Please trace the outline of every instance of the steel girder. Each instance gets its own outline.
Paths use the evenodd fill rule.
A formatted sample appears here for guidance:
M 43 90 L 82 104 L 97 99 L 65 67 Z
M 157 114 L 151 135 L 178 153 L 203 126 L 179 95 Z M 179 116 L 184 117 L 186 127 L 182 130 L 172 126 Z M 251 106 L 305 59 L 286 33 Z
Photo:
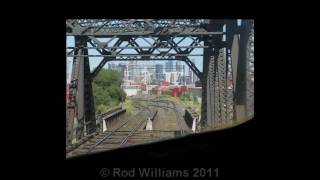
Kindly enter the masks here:
M 210 129 L 220 128 L 227 121 L 226 114 L 226 68 L 225 49 L 216 47 L 213 54 L 210 59 L 209 66 L 207 81 L 207 100 L 208 108 L 207 117 L 207 122 Z
M 70 88 L 71 92 L 70 96 L 70 100 L 67 106 L 68 107 L 67 114 L 67 140 L 68 138 L 67 144 L 75 142 L 83 137 L 96 131 L 95 111 L 94 104 L 92 88 L 90 72 L 89 59 L 83 56 L 79 56 L 74 58 L 73 63 L 71 84 Z M 85 47 L 87 42 L 86 37 L 76 37 L 75 42 L 78 47 Z M 88 53 L 86 48 L 80 48 L 75 50 L 75 53 L 81 55 L 85 55 Z
M 200 123 L 203 130 L 216 128 L 219 122 L 220 118 L 220 113 L 219 95 L 220 97 L 219 90 L 219 84 L 218 59 L 219 51 L 222 47 L 223 42 L 222 41 L 222 35 L 219 35 L 211 37 L 206 37 L 204 45 L 211 48 L 204 49 L 203 64 L 202 89 L 203 87 L 202 98 L 202 106 L 207 108 L 202 108 L 201 115 L 201 119 Z M 207 30 L 212 31 L 223 31 L 223 24 L 224 24 L 223 20 L 218 20 L 216 21 L 210 21 L 209 25 L 207 26 Z
M 249 21 L 247 25 L 248 30 L 249 32 L 247 44 L 246 56 L 247 78 L 246 91 L 247 89 L 246 96 L 247 94 L 246 103 L 247 107 L 246 112 L 247 113 L 246 116 L 247 119 L 253 118 L 254 114 L 254 26 L 253 22 L 251 22 Z
M 93 79 L 103 67 L 106 63 L 107 62 L 111 60 L 111 57 L 104 57 L 104 58 L 99 64 L 93 71 L 90 75 L 91 75 L 90 79 Z M 116 49 L 114 48 L 115 49 L 111 49 L 110 52 L 104 50 L 100 51 L 97 49 L 98 52 L 104 55 L 109 55 L 114 54 Z M 122 40 L 120 39 L 114 44 L 117 46 L 121 44 L 122 42 Z M 94 47 L 96 47 L 96 45 L 91 42 L 89 43 Z
M 235 64 L 237 64 L 237 55 L 239 51 L 239 49 L 233 45 L 237 44 L 239 40 L 239 36 L 238 35 L 240 31 L 240 27 L 237 26 L 237 24 L 236 20 L 228 20 L 230 21 L 226 21 L 226 56 L 227 62 L 226 60 L 227 66 L 226 64 L 227 70 L 227 81 L 229 81 L 229 83 L 227 88 L 227 92 L 226 99 L 227 97 L 226 104 L 227 102 L 226 108 L 227 116 L 227 120 L 234 120 L 235 116 L 235 111 L 234 94 L 235 88 L 234 84 L 236 83 L 236 78 L 235 80 L 237 70 L 235 68 Z M 230 81 L 234 83 L 232 85 Z
M 234 89 L 230 82 L 231 80 L 232 82 L 232 71 L 231 60 L 231 56 L 230 49 L 227 48 L 226 56 L 226 60 L 227 74 L 227 87 L 226 104 L 227 120 L 233 120 L 234 115 L 234 108 L 233 95 L 233 91 Z M 229 80 L 229 84 L 228 82 Z
M 188 54 L 177 54 L 171 53 L 168 53 L 164 54 L 127 54 L 111 55 L 70 55 L 67 57 L 80 57 L 78 56 L 87 57 L 126 57 L 130 58 L 138 56 L 137 57 L 143 56 L 141 57 L 171 57 L 175 56 L 178 57 L 195 56 L 202 56 L 202 54 L 196 54 L 192 55 Z
M 211 81 L 210 85 L 212 86 L 211 88 L 213 89 L 213 93 L 210 94 L 213 95 L 213 96 L 211 100 L 213 100 L 213 108 L 211 108 L 211 112 L 212 110 L 214 115 L 213 117 L 214 118 L 210 120 L 214 122 L 212 128 L 219 128 L 219 127 L 221 124 L 221 113 L 220 108 L 221 110 L 220 103 L 220 91 L 219 77 L 220 75 L 218 70 L 219 66 L 218 67 L 219 61 L 218 62 L 219 50 L 221 49 L 215 48 L 214 53 L 214 62 L 211 64 L 214 64 L 213 69 L 209 75 L 208 76 L 212 75 L 210 76 L 213 77 L 209 80 Z
M 83 105 L 84 97 L 83 87 L 84 79 L 84 71 L 83 73 L 84 58 L 82 57 L 78 57 L 73 59 L 73 67 L 72 71 L 71 82 L 69 90 L 70 90 L 69 96 L 70 100 L 68 101 L 67 108 L 67 129 L 66 133 L 67 139 L 67 146 L 75 142 L 82 137 L 82 133 L 83 129 L 82 130 L 84 119 L 84 108 L 83 110 L 84 104 Z M 83 54 L 83 50 L 80 49 L 75 52 L 77 54 Z
M 234 94 L 234 119 L 238 121 L 242 121 L 247 120 L 253 117 L 254 111 L 254 83 L 253 79 L 254 73 L 253 67 L 254 61 L 254 47 L 253 20 L 244 20 L 238 34 L 234 34 L 231 50 L 232 67 Z
M 224 48 L 220 48 L 217 60 L 217 66 L 218 70 L 217 71 L 218 75 L 218 79 L 219 99 L 220 115 L 219 119 L 220 121 L 220 125 L 223 125 L 225 122 L 226 124 L 227 117 L 227 113 L 226 104 L 227 106 L 226 99 L 227 94 L 226 81 L 227 75 L 226 56 L 226 49 Z
M 86 135 L 89 134 L 96 132 L 96 123 L 95 114 L 94 99 L 92 85 L 92 80 L 90 72 L 90 66 L 89 59 L 86 57 L 84 57 L 84 95 L 85 95 L 84 99 L 85 107 L 85 127 L 84 125 Z M 85 55 L 87 51 L 88 50 L 84 50 Z
M 177 60 L 186 62 L 186 63 L 198 77 L 200 80 L 202 77 L 202 73 L 188 57 L 189 56 L 202 56 L 202 54 L 189 54 L 196 48 L 203 48 L 209 46 L 202 46 L 200 42 L 202 41 L 201 38 L 196 38 L 190 37 L 192 40 L 190 46 L 179 46 L 183 39 L 176 43 L 174 40 L 175 37 L 162 37 L 155 40 L 153 44 L 149 42 L 150 45 L 145 47 L 140 47 L 135 38 L 133 37 L 119 38 L 113 46 L 107 47 L 108 43 L 102 43 L 97 39 L 89 35 L 88 41 L 93 47 L 80 46 L 70 47 L 68 48 L 74 50 L 67 53 L 67 57 L 76 57 L 80 56 L 89 57 L 104 57 L 99 64 L 91 73 L 91 79 L 93 79 L 107 62 L 112 61 L 142 60 Z M 82 55 L 74 54 L 75 50 L 80 48 L 91 49 L 95 49 L 101 54 L 95 55 Z M 125 49 L 130 49 L 130 48 L 134 49 L 137 54 L 122 54 L 121 51 Z M 120 46 L 124 42 L 129 43 L 125 46 Z M 152 52 L 156 50 L 160 52 L 156 54 Z M 165 51 L 161 51 L 161 49 L 170 49 Z M 169 53 L 171 50 L 176 52 Z M 117 49 L 122 49 L 118 52 Z M 148 42 L 146 39 L 142 38 L 147 42 Z M 185 51 L 181 49 L 186 48 Z M 146 48 L 148 50 L 142 50 Z
M 92 57 L 104 57 L 104 58 L 95 70 L 91 74 L 93 79 L 106 63 L 107 62 L 112 60 L 119 61 L 128 59 L 141 60 L 145 60 L 142 58 L 153 60 L 171 59 L 184 61 L 201 80 L 202 74 L 193 63 L 189 60 L 188 56 L 202 56 L 202 54 L 189 54 L 196 48 L 208 48 L 208 46 L 202 46 L 200 42 L 202 41 L 204 37 L 215 35 L 223 35 L 222 31 L 217 32 L 209 31 L 205 25 L 209 23 L 209 20 L 178 19 L 174 20 L 166 19 L 129 20 L 124 20 L 103 19 L 99 20 L 67 20 L 67 35 L 84 36 L 88 36 L 90 44 L 94 47 L 86 47 L 84 48 L 96 49 L 101 55 L 81 55 L 79 56 Z M 117 37 L 123 42 L 128 42 L 127 46 L 120 46 L 121 43 L 108 47 L 108 42 L 104 43 L 99 41 L 96 37 L 111 37 L 110 41 Z M 142 47 L 134 40 L 138 37 L 149 43 L 150 46 Z M 178 45 L 187 37 L 192 38 L 192 43 L 188 46 L 182 46 Z M 139 54 L 120 54 L 123 49 L 134 49 Z M 66 47 L 73 50 L 67 53 L 67 57 L 74 57 L 78 55 L 73 54 L 78 47 Z M 157 38 L 153 44 L 147 41 L 145 37 Z M 183 38 L 179 42 L 175 43 L 174 38 L 183 36 Z M 170 49 L 162 52 L 161 49 Z M 173 49 L 175 53 L 169 53 Z M 159 53 L 155 54 L 156 49 Z M 116 49 L 121 49 L 120 51 L 116 51 Z M 184 50 L 181 48 L 187 48 Z
M 136 36 L 189 36 L 191 35 L 194 36 L 211 35 L 222 34 L 222 32 L 217 32 L 209 31 L 204 27 L 208 24 L 209 20 L 201 19 L 125 19 L 121 20 L 117 19 L 89 19 L 85 20 L 69 19 L 66 22 L 67 28 L 66 26 L 67 36 L 93 36 L 106 37 L 135 35 Z
M 80 65 L 79 61 L 83 61 L 80 59 L 83 57 L 78 57 L 73 59 L 73 68 L 71 78 L 71 83 L 69 89 L 69 100 L 67 106 L 66 135 L 67 143 L 66 141 L 67 146 L 71 144 L 73 140 L 76 140 L 75 129 L 74 127 L 76 126 L 75 124 L 78 120 L 77 105 L 78 107 L 77 98 L 78 100 L 77 96 L 80 95 L 77 90 L 78 84 Z M 83 53 L 81 49 L 77 51 L 77 55 L 79 52 L 79 54 Z
M 212 49 L 211 48 L 205 49 L 204 48 L 203 65 L 203 71 L 201 83 L 202 85 L 202 97 L 201 106 L 203 107 L 207 107 L 211 105 L 207 103 L 211 103 L 210 97 L 207 92 L 211 91 L 210 90 L 209 87 L 211 87 L 207 84 L 209 84 L 208 69 L 209 71 L 209 61 L 210 63 Z M 211 119 L 211 115 L 210 110 L 208 112 L 208 108 L 201 108 L 201 117 L 199 125 L 197 128 L 198 129 L 204 129 L 207 127 L 208 127 L 210 122 L 207 121 L 208 118 Z M 211 46 L 208 41 L 205 41 L 204 44 L 205 45 Z
M 151 45 L 149 46 L 140 46 L 136 41 L 137 38 L 133 36 L 124 38 L 119 38 L 117 42 L 121 42 L 115 44 L 111 46 L 108 46 L 108 42 L 102 42 L 97 39 L 93 37 L 89 36 L 89 43 L 94 47 L 85 47 L 88 49 L 96 49 L 101 55 L 93 55 L 97 57 L 102 56 L 114 57 L 121 56 L 130 56 L 128 55 L 135 56 L 202 56 L 202 54 L 190 54 L 194 49 L 199 48 L 208 48 L 208 46 L 203 46 L 200 44 L 202 40 L 201 38 L 197 38 L 193 39 L 190 35 L 189 38 L 193 40 L 189 46 L 180 46 L 181 40 L 177 43 L 173 42 L 176 37 L 170 37 L 154 39 L 154 43 L 152 44 L 143 37 L 139 38 Z M 66 53 L 68 57 L 73 57 L 77 55 L 73 54 L 74 50 L 81 47 L 67 47 L 68 50 L 71 49 L 73 50 Z M 138 54 L 124 54 L 120 52 L 125 49 L 134 49 Z M 128 44 L 125 46 L 119 46 L 123 42 Z M 156 49 L 159 53 L 153 53 Z M 110 54 L 103 54 L 102 51 L 103 51 Z M 118 52 L 117 49 L 122 49 Z M 174 53 L 169 51 L 174 50 Z M 184 48 L 186 50 L 180 50 Z M 146 48 L 148 50 L 142 50 Z M 163 50 L 168 49 L 170 50 Z
M 200 80 L 200 82 L 203 78 L 203 73 L 199 71 L 199 70 L 191 60 L 187 57 L 185 57 L 183 61 L 187 64 L 189 68 L 193 71 Z

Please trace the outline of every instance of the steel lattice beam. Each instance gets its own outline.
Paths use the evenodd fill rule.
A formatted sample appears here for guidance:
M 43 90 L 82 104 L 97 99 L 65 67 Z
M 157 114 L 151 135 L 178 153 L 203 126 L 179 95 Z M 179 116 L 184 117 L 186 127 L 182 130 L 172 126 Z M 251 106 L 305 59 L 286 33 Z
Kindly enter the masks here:
M 191 19 L 151 19 L 147 20 L 133 19 L 127 20 L 105 19 L 99 20 L 67 20 L 66 24 L 67 26 L 67 36 L 97 36 L 101 37 L 124 36 L 132 35 L 139 36 L 190 36 L 213 35 L 222 34 L 222 32 L 216 32 L 208 31 L 204 28 L 208 21 L 209 20 L 199 19 L 195 20 Z
M 107 47 L 108 43 L 103 43 L 95 37 L 89 36 L 88 41 L 93 47 L 80 46 L 72 47 L 68 47 L 68 49 L 76 50 L 81 48 L 82 49 L 94 49 L 101 54 L 95 55 L 88 55 L 90 54 L 83 55 L 73 54 L 70 51 L 67 56 L 70 57 L 77 57 L 81 56 L 86 57 L 104 57 L 96 68 L 92 71 L 91 75 L 91 79 L 95 77 L 105 64 L 109 61 L 114 61 L 137 60 L 178 60 L 186 62 L 186 63 L 198 77 L 200 79 L 202 79 L 202 74 L 198 68 L 191 62 L 188 56 L 202 56 L 202 54 L 189 54 L 195 48 L 201 48 L 209 46 L 201 46 L 199 37 L 194 39 L 191 36 L 192 42 L 190 46 L 182 46 L 178 45 L 187 37 L 182 38 L 179 42 L 176 43 L 173 41 L 175 37 L 159 38 L 155 40 L 153 44 L 149 43 L 144 37 L 143 39 L 151 45 L 149 46 L 141 47 L 136 41 L 137 38 L 129 37 L 123 38 L 118 38 L 117 42 L 111 47 Z M 121 51 L 125 49 L 131 49 L 135 49 L 137 54 L 122 54 Z M 125 47 L 120 46 L 122 42 L 129 42 Z M 161 53 L 151 53 L 155 50 L 157 50 Z M 165 51 L 161 51 L 162 48 L 170 49 Z M 169 53 L 173 48 L 175 53 Z M 182 52 L 181 48 L 189 48 L 183 51 Z M 117 52 L 116 49 L 122 49 Z M 149 49 L 144 51 L 143 48 Z
M 217 59 L 217 65 L 219 77 L 218 76 L 219 90 L 219 97 L 220 115 L 220 123 L 221 125 L 226 122 L 227 117 L 227 113 L 226 104 L 227 106 L 226 97 L 227 93 L 226 82 L 226 77 L 227 79 L 226 72 L 227 69 L 226 64 L 226 55 L 225 48 L 221 48 L 220 50 L 219 48 L 219 55 Z
M 181 46 L 180 43 L 186 38 L 180 39 L 182 40 L 177 43 L 173 41 L 175 37 L 172 37 L 164 39 L 159 39 L 161 38 L 156 39 L 154 43 L 152 44 L 145 39 L 146 38 L 141 37 L 141 39 L 151 45 L 149 46 L 140 46 L 136 41 L 137 38 L 134 37 L 118 38 L 125 42 L 129 43 L 125 46 L 120 46 L 116 44 L 112 45 L 113 46 L 108 47 L 108 43 L 105 43 L 101 42 L 97 39 L 90 36 L 88 37 L 91 39 L 90 44 L 94 47 L 87 47 L 85 48 L 92 49 L 96 49 L 101 54 L 103 54 L 99 51 L 104 50 L 107 52 L 111 52 L 112 49 L 134 49 L 139 54 L 132 54 L 135 55 L 153 55 L 154 50 L 156 50 L 162 55 L 171 54 L 169 55 L 181 54 L 185 54 L 191 56 L 199 56 L 203 54 L 192 55 L 191 53 L 193 49 L 200 48 L 208 48 L 208 46 L 203 46 L 200 44 L 200 40 L 199 38 L 193 39 L 192 37 L 188 37 L 192 39 L 191 45 L 187 46 Z M 80 48 L 84 48 L 82 47 L 67 47 L 67 50 Z M 68 57 L 73 57 L 72 51 L 66 53 Z M 169 53 L 173 48 L 176 52 L 172 53 Z M 188 48 L 182 52 L 181 48 Z M 161 49 L 170 49 L 165 51 L 161 51 Z M 118 53 L 116 54 L 118 55 L 122 55 L 124 54 Z M 143 49 L 149 49 L 145 51 Z M 93 55 L 96 56 L 100 56 L 98 55 Z
M 170 57 L 175 56 L 179 57 L 180 56 L 201 56 L 204 54 L 182 54 L 176 53 L 178 54 L 170 53 L 162 53 L 158 54 L 117 54 L 101 55 L 69 55 L 66 57 L 125 57 L 123 56 L 130 57 L 134 57 L 136 56 L 141 57 L 139 56 L 148 57 L 152 57 L 150 56 L 157 57 L 161 57 L 168 56 Z
M 67 47 L 66 56 L 74 58 L 74 62 L 72 74 L 71 98 L 74 99 L 68 104 L 67 119 L 67 143 L 70 143 L 76 136 L 77 140 L 83 136 L 85 132 L 89 134 L 95 131 L 96 126 L 94 117 L 94 108 L 91 81 L 108 61 L 139 61 L 162 60 L 168 61 L 172 60 L 177 61 L 184 61 L 194 73 L 198 76 L 201 81 L 203 90 L 202 96 L 201 127 L 218 128 L 224 123 L 234 118 L 241 120 L 253 117 L 254 111 L 254 85 L 253 80 L 254 48 L 253 21 L 247 20 L 243 20 L 241 26 L 238 26 L 236 20 L 174 19 L 97 19 L 81 20 L 75 19 L 66 21 L 66 26 L 67 36 L 75 36 L 75 47 Z M 199 71 L 195 65 L 189 58 L 189 56 L 203 56 L 203 72 Z M 98 66 L 90 73 L 89 57 L 103 57 Z M 229 90 L 227 86 L 227 79 L 228 81 L 232 73 L 233 88 Z M 192 54 L 192 50 L 201 48 L 204 50 L 204 54 Z M 191 42 L 190 45 L 181 45 L 186 38 L 190 38 Z M 89 49 L 94 49 L 100 54 L 88 54 Z M 106 42 L 101 42 L 98 38 L 111 38 Z M 134 50 L 133 53 L 123 53 L 122 51 L 129 49 Z M 146 42 L 148 45 L 140 45 L 138 39 Z M 110 45 L 114 39 L 118 39 L 115 44 Z M 226 41 L 221 40 L 223 35 L 226 35 Z M 223 25 L 226 25 L 226 32 L 223 32 Z M 175 38 L 182 38 L 177 43 Z M 88 42 L 93 47 L 87 47 Z M 128 44 L 123 46 L 123 42 Z M 74 126 L 78 126 L 75 131 Z M 151 38 L 153 42 L 148 41 Z

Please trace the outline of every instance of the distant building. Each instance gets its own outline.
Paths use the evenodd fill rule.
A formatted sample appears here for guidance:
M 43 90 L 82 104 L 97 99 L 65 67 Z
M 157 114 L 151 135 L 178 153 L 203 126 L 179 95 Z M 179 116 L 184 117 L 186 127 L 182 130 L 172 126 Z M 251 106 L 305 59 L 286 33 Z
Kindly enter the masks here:
M 164 77 L 165 81 L 170 82 L 171 82 L 171 73 L 170 72 L 166 72 L 164 76 L 166 77 Z
M 151 79 L 150 81 L 150 77 L 149 73 L 145 67 L 140 73 L 141 73 L 141 80 L 140 81 L 146 84 L 149 83 L 150 83 Z
M 179 81 L 180 73 L 176 72 L 166 72 L 164 75 L 164 80 L 171 83 L 177 83 Z
M 108 62 L 108 69 L 116 69 L 116 67 L 115 63 L 110 62 L 109 64 Z
M 176 61 L 176 72 L 182 72 L 182 65 L 180 61 Z
M 130 80 L 134 80 L 134 72 L 132 68 L 134 66 L 134 62 L 132 61 L 130 61 L 128 67 L 128 75 L 129 73 L 128 79 Z
M 134 61 L 134 65 L 132 69 L 134 78 L 133 79 L 133 80 L 138 81 L 140 81 L 140 76 L 141 72 L 140 74 L 141 69 L 139 68 L 141 68 L 140 64 L 139 66 L 137 61 Z
M 185 76 L 186 85 L 187 84 L 192 84 L 191 77 L 189 76 Z
M 170 83 L 177 83 L 179 79 L 179 73 L 177 72 L 171 72 Z
M 124 76 L 126 65 L 124 64 L 118 64 L 118 67 L 117 65 L 116 69 L 120 74 L 122 79 L 123 77 L 124 79 Z
M 163 65 L 161 64 L 156 64 L 156 73 L 155 71 L 156 75 L 156 79 L 160 81 L 163 79 Z
M 155 65 L 151 65 L 148 67 L 151 67 L 146 70 L 151 74 L 154 74 L 155 72 Z
M 165 71 L 168 72 L 173 72 L 174 68 L 173 70 L 173 61 L 169 61 L 165 63 Z

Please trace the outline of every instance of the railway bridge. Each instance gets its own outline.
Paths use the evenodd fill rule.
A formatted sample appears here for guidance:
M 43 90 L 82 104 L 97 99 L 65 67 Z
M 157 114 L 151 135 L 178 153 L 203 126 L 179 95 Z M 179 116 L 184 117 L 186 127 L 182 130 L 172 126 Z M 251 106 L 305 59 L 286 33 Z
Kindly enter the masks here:
M 240 26 L 236 20 L 206 19 L 67 19 L 66 24 L 66 36 L 74 36 L 75 40 L 74 46 L 66 47 L 66 57 L 73 57 L 70 91 L 70 98 L 67 104 L 66 131 L 66 144 L 68 145 L 96 132 L 98 127 L 95 111 L 92 84 L 93 79 L 107 62 L 114 61 L 150 61 L 159 60 L 168 61 L 172 60 L 185 62 L 200 79 L 202 88 L 202 104 L 201 117 L 196 128 L 200 131 L 219 128 L 225 123 L 232 121 L 246 121 L 254 116 L 254 93 L 253 78 L 254 72 L 253 68 L 254 60 L 254 20 L 241 20 Z M 193 56 L 202 56 L 203 69 L 201 72 L 189 58 Z M 89 57 L 102 57 L 101 61 L 97 67 L 90 71 Z M 193 54 L 194 49 L 203 49 L 202 54 Z M 191 40 L 190 45 L 182 45 L 185 39 Z M 90 49 L 96 50 L 99 54 L 89 54 Z M 227 80 L 232 80 L 231 90 L 227 85 Z M 146 42 L 147 46 L 139 45 L 138 40 Z M 108 38 L 108 42 L 103 42 L 99 38 Z M 129 49 L 134 50 L 134 53 L 124 53 Z M 114 45 L 110 45 L 111 41 L 115 41 Z

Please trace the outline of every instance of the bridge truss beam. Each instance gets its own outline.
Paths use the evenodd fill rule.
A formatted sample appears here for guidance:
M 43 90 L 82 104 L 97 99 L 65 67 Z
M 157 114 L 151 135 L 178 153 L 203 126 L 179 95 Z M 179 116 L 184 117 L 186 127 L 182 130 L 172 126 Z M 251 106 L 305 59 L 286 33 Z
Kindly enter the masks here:
M 202 84 L 202 102 L 201 119 L 197 129 L 212 129 L 219 128 L 232 121 L 242 121 L 253 117 L 254 94 L 253 79 L 254 43 L 253 20 L 243 20 L 242 25 L 238 26 L 236 20 L 221 20 L 163 19 L 144 19 L 126 20 L 102 19 L 100 20 L 67 20 L 67 36 L 75 36 L 75 47 L 67 47 L 67 57 L 73 57 L 73 64 L 70 99 L 67 108 L 67 144 L 77 140 L 96 131 L 95 112 L 91 82 L 106 63 L 110 61 L 139 61 L 162 60 L 168 61 L 172 60 L 185 62 L 199 78 Z M 193 56 L 203 56 L 203 71 L 202 73 L 188 57 Z M 102 57 L 101 63 L 90 73 L 89 57 Z M 193 49 L 203 49 L 203 54 L 194 54 Z M 182 42 L 187 38 L 191 40 L 190 44 L 184 46 Z M 89 55 L 88 51 L 92 49 L 96 50 L 99 54 Z M 138 39 L 144 41 L 147 45 L 139 45 Z M 103 42 L 98 38 L 110 38 L 107 42 Z M 129 49 L 135 50 L 131 53 L 123 53 Z M 230 79 L 233 83 L 231 87 L 227 86 Z M 224 24 L 226 28 L 225 33 L 223 29 Z M 115 40 L 114 44 L 110 43 Z
M 202 46 L 201 43 L 202 39 L 197 37 L 195 38 L 187 36 L 192 39 L 190 46 L 181 46 L 180 44 L 182 41 L 175 43 L 174 40 L 175 36 L 173 37 L 162 37 L 155 40 L 153 44 L 149 42 L 150 46 L 141 47 L 136 41 L 137 38 L 132 37 L 126 37 L 118 38 L 113 46 L 108 47 L 108 43 L 103 43 L 93 36 L 89 36 L 88 42 L 92 47 L 83 46 L 79 47 L 67 47 L 67 49 L 72 49 L 72 51 L 67 52 L 67 57 L 76 57 L 80 56 L 89 57 L 104 57 L 99 64 L 91 73 L 91 78 L 94 78 L 106 63 L 110 61 L 120 61 L 137 60 L 141 61 L 148 60 L 175 60 L 184 61 L 198 77 L 200 80 L 202 77 L 202 73 L 189 58 L 189 56 L 201 56 L 204 54 L 190 54 L 194 49 L 199 48 L 206 48 L 209 46 Z M 92 55 L 87 54 L 83 55 L 75 54 L 76 50 L 80 48 L 90 49 L 94 49 L 100 54 Z M 120 53 L 126 49 L 134 49 L 137 54 L 126 54 Z M 119 46 L 123 43 L 128 43 L 124 46 Z M 148 42 L 143 36 L 141 39 Z M 153 53 L 156 49 L 159 53 Z
M 73 20 L 67 20 L 66 25 L 67 36 L 93 36 L 102 37 L 125 36 L 131 36 L 129 35 L 139 36 L 195 36 L 212 35 L 221 34 L 221 32 L 212 32 L 208 31 L 204 28 L 206 24 L 208 24 L 209 20 L 193 19 L 132 19 L 128 20 L 124 19 L 123 20 L 109 19 L 96 19 L 82 20 L 77 19 Z

